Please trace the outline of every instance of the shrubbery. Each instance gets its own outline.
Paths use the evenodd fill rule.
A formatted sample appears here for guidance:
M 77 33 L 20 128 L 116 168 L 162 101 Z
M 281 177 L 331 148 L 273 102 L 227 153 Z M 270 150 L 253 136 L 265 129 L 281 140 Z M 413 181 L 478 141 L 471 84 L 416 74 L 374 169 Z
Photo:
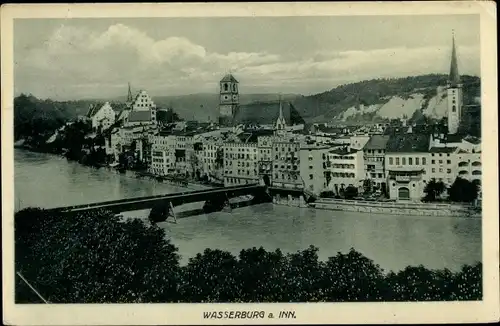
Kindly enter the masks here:
M 103 303 L 120 302 L 125 303 L 168 302 L 261 302 L 382 301 L 459 300 L 480 300 L 482 296 L 482 265 L 464 266 L 461 271 L 454 273 L 448 270 L 429 270 L 421 266 L 407 268 L 399 272 L 385 274 L 383 270 L 371 260 L 352 249 L 347 253 L 339 253 L 325 261 L 318 260 L 318 249 L 313 247 L 291 254 L 285 254 L 278 250 L 273 252 L 258 248 L 242 250 L 237 258 L 229 252 L 208 249 L 192 258 L 186 266 L 180 266 L 177 248 L 166 238 L 163 230 L 153 225 L 147 225 L 138 220 L 121 221 L 111 213 L 103 212 L 70 216 L 48 213 L 38 209 L 25 209 L 15 215 L 16 268 L 49 301 L 55 303 Z M 16 302 L 37 302 L 30 290 L 20 282 L 16 282 Z

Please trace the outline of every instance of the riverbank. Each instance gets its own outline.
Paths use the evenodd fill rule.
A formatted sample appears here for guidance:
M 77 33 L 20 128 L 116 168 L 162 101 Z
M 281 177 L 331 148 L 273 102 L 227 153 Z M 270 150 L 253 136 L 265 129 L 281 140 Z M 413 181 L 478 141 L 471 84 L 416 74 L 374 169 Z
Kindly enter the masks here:
M 405 215 L 420 216 L 448 216 L 460 217 L 481 218 L 481 211 L 477 210 L 470 206 L 455 204 L 443 204 L 421 203 L 387 202 L 375 202 L 351 200 L 333 199 L 322 198 L 308 205 L 317 209 L 366 213 L 375 214 Z
M 18 150 L 49 155 L 57 157 L 61 157 L 66 159 L 70 162 L 78 163 L 82 166 L 88 167 L 94 169 L 103 169 L 121 174 L 127 177 L 133 177 L 139 179 L 148 179 L 160 183 L 170 184 L 178 187 L 189 188 L 194 186 L 198 189 L 209 189 L 219 187 L 221 186 L 217 184 L 210 184 L 189 180 L 175 178 L 159 177 L 148 172 L 129 169 L 122 170 L 117 167 L 112 167 L 106 164 L 93 165 L 91 164 L 84 164 L 76 160 L 72 160 L 68 158 L 63 154 L 49 152 L 27 145 L 23 142 L 18 141 L 14 144 L 14 148 Z
M 470 205 L 450 204 L 416 203 L 394 202 L 383 202 L 367 201 L 321 198 L 311 203 L 306 203 L 303 197 L 296 198 L 289 195 L 284 198 L 276 195 L 273 199 L 273 204 L 280 205 L 303 208 L 312 208 L 320 210 L 342 211 L 375 214 L 418 216 L 436 216 L 482 218 L 481 209 Z

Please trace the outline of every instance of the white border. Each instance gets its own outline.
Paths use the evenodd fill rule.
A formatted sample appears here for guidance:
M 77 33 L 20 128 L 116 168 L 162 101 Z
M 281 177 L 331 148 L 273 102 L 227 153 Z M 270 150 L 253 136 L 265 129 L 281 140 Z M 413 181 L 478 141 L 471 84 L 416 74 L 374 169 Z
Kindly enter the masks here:
M 498 321 L 499 314 L 498 199 L 497 125 L 498 121 L 496 43 L 496 18 L 494 2 L 455 2 L 451 1 L 433 2 L 346 3 L 236 3 L 144 4 L 3 5 L 1 9 L 1 37 L 2 163 L 2 207 L 3 307 L 5 324 L 26 325 L 90 325 L 213 324 L 249 324 L 392 323 L 422 323 L 479 322 Z M 13 230 L 13 127 L 13 18 L 141 17 L 272 16 L 381 15 L 450 14 L 480 14 L 481 35 L 482 122 L 483 172 L 483 222 L 482 226 L 484 279 L 483 289 L 484 297 L 483 302 L 413 303 L 321 303 L 299 304 L 172 304 L 46 305 L 14 305 Z M 276 313 L 281 310 L 296 310 L 297 319 L 204 320 L 201 313 L 210 309 L 259 310 Z

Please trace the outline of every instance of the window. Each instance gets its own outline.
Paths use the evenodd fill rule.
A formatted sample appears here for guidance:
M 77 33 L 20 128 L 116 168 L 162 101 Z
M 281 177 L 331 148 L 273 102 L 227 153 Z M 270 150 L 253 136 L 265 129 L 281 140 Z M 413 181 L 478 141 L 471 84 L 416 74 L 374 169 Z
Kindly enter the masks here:
M 439 160 L 439 164 L 442 164 L 443 162 L 443 160 Z
M 433 153 L 430 155 L 434 157 L 436 155 Z
M 435 164 L 435 160 L 431 160 L 431 164 Z
M 432 173 L 435 173 L 435 168 L 432 168 Z
M 309 174 L 309 179 L 312 180 L 313 180 L 313 174 Z
M 417 156 L 415 159 L 415 164 L 418 165 L 419 165 L 420 161 L 419 163 L 419 159 Z
M 447 173 L 450 174 L 451 173 L 451 169 L 447 169 Z
M 456 112 L 456 107 L 454 104 L 452 107 L 452 112 Z
M 422 160 L 422 164 L 425 165 L 426 165 L 426 158 L 423 157 Z
M 451 164 L 451 160 L 447 160 L 447 164 Z
M 402 159 L 402 165 L 406 165 L 406 159 L 404 156 Z
M 439 172 L 442 173 L 443 171 L 443 169 L 441 168 L 439 168 Z
M 400 160 L 398 156 L 396 159 L 396 165 L 399 165 L 400 164 Z
M 389 165 L 393 165 L 393 159 L 391 156 L 389 159 Z
M 310 164 L 309 169 L 313 169 L 313 166 L 311 165 Z

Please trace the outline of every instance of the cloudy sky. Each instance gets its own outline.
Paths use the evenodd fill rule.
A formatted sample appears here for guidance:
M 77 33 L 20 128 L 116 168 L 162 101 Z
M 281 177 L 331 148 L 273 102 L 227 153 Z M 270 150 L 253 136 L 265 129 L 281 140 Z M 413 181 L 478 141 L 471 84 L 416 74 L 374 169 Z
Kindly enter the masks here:
M 324 91 L 345 83 L 381 77 L 395 77 L 433 73 L 445 73 L 449 71 L 451 32 L 455 30 L 460 70 L 462 74 L 480 75 L 479 15 L 456 15 L 451 16 L 374 16 L 218 18 L 40 19 L 15 20 L 14 27 L 15 93 L 31 93 L 37 97 L 57 99 L 106 98 L 127 94 L 127 81 L 136 89 L 146 89 L 152 96 L 218 92 L 218 80 L 230 70 L 240 82 L 240 93 L 299 93 L 305 95 Z

